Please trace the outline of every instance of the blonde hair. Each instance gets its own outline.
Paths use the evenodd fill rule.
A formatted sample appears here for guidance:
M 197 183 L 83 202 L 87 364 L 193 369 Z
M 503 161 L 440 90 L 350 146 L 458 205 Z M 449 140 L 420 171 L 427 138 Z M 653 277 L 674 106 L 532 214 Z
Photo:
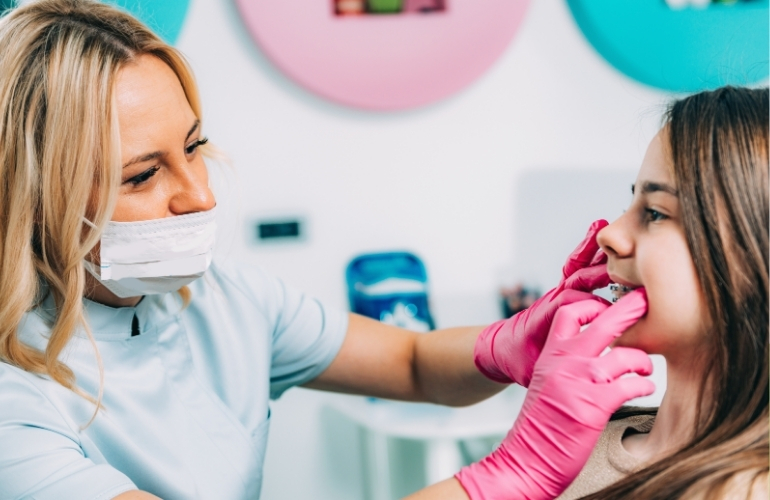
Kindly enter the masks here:
M 147 53 L 161 59 L 174 71 L 196 116 L 201 119 L 199 96 L 193 76 L 183 56 L 129 14 L 93 0 L 39 0 L 9 11 L 0 22 L 0 233 L 0 360 L 28 371 L 46 376 L 101 406 L 103 368 L 97 351 L 100 378 L 99 393 L 95 399 L 76 387 L 74 374 L 58 357 L 78 328 L 83 328 L 96 349 L 95 342 L 85 320 L 82 303 L 85 284 L 83 260 L 94 248 L 114 209 L 121 176 L 119 133 L 113 95 L 117 73 L 124 65 Z M 24 315 L 39 303 L 44 288 L 53 296 L 57 312 L 44 353 L 21 342 L 16 334 Z M 83 217 L 95 223 L 96 231 L 83 223 Z M 181 290 L 182 299 L 189 300 L 189 291 Z

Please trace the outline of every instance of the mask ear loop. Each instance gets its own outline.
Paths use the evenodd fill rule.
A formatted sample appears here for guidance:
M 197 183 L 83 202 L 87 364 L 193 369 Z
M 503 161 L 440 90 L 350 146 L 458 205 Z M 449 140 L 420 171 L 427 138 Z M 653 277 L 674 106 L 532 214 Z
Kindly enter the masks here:
M 101 276 L 100 268 L 89 261 L 85 259 L 83 261 L 85 269 L 93 276 L 98 280 L 101 281 Z M 82 217 L 82 221 L 94 230 L 98 231 L 98 227 L 92 222 L 85 217 Z M 98 268 L 99 272 L 96 272 Z
M 85 223 L 93 229 L 98 231 L 98 227 L 93 223 L 91 221 L 84 217 L 82 217 L 83 222 Z

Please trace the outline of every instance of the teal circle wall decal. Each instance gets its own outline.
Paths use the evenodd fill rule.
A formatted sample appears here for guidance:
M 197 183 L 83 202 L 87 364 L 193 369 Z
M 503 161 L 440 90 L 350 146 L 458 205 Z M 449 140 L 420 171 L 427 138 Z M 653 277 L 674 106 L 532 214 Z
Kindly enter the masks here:
M 693 92 L 729 84 L 746 86 L 768 78 L 769 43 L 769 19 L 768 0 L 739 0 L 731 2 L 644 0 L 629 1 L 607 0 L 567 0 L 570 9 L 583 34 L 603 58 L 624 74 L 640 82 L 661 89 L 678 92 Z
M 189 6 L 190 0 L 102 0 L 105 2 L 120 7 L 131 13 L 148 26 L 168 43 L 175 43 L 181 31 Z

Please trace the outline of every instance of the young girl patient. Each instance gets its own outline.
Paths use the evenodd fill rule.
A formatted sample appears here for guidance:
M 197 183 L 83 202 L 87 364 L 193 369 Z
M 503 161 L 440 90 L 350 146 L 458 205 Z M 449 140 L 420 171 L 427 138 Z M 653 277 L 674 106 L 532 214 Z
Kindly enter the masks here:
M 615 345 L 633 347 L 664 356 L 667 363 L 667 391 L 658 410 L 624 409 L 610 422 L 581 473 L 559 500 L 585 499 L 768 498 L 768 89 L 725 88 L 693 95 L 671 105 L 664 126 L 650 144 L 633 187 L 633 200 L 625 214 L 598 233 L 597 241 L 608 257 L 608 274 L 613 281 L 628 288 L 645 287 L 648 300 L 648 314 L 616 340 Z

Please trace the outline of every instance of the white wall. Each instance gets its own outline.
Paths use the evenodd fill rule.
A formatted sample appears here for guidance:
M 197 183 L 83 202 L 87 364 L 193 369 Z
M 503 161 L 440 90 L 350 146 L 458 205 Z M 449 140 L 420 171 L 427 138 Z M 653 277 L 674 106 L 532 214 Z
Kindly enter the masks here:
M 604 62 L 582 37 L 563 0 L 534 0 L 518 35 L 496 65 L 470 88 L 439 104 L 408 112 L 376 113 L 346 109 L 313 96 L 279 73 L 254 44 L 240 22 L 233 0 L 195 0 L 178 45 L 190 60 L 199 79 L 204 105 L 204 132 L 233 159 L 234 172 L 223 172 L 229 184 L 219 193 L 229 227 L 220 252 L 259 263 L 287 281 L 337 307 L 346 307 L 342 270 L 353 255 L 370 250 L 408 249 L 420 255 L 427 264 L 436 308 L 439 324 L 494 320 L 494 307 L 467 308 L 465 315 L 446 305 L 490 301 L 502 277 L 523 268 L 519 253 L 529 269 L 540 269 L 528 278 L 546 287 L 552 285 L 561 263 L 552 266 L 550 255 L 527 251 L 515 237 L 543 212 L 543 208 L 517 202 L 516 195 L 525 180 L 548 170 L 630 172 L 630 180 L 656 130 L 662 106 L 669 96 L 631 81 Z M 361 498 L 353 465 L 349 477 L 332 472 L 320 422 L 320 409 L 326 395 L 294 389 L 275 405 L 262 498 Z M 247 222 L 266 214 L 298 214 L 308 218 L 310 232 L 305 244 L 262 247 L 251 244 Z M 569 251 L 590 222 L 548 215 L 548 225 L 538 225 L 546 241 Z M 548 192 L 548 214 L 575 212 L 574 195 L 586 186 L 557 184 L 574 196 L 564 198 Z

